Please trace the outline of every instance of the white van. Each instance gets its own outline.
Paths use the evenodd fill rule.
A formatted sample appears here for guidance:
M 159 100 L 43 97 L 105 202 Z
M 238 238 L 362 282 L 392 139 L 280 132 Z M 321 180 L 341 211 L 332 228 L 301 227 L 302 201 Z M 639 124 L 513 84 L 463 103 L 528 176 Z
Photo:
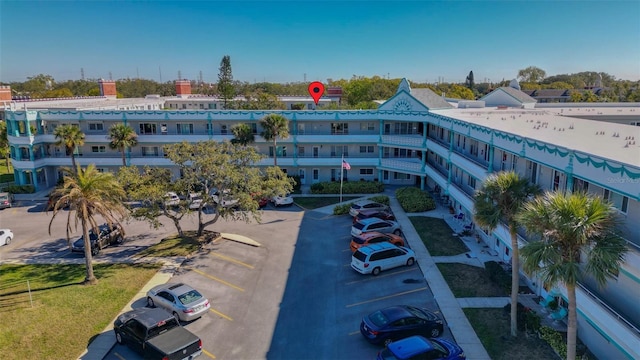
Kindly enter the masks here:
M 415 253 L 410 248 L 396 246 L 390 243 L 378 243 L 359 248 L 352 256 L 351 267 L 360 273 L 378 275 L 381 271 L 405 265 L 412 266 L 415 262 Z

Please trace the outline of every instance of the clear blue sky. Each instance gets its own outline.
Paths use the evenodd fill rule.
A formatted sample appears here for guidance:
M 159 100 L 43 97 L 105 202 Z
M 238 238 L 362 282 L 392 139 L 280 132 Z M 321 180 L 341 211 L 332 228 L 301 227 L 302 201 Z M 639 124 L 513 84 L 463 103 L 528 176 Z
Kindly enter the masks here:
M 520 69 L 536 65 L 549 75 L 603 70 L 619 79 L 640 80 L 640 1 L 352 1 L 155 1 L 0 1 L 0 82 L 25 81 L 27 77 L 39 74 L 52 75 L 57 81 L 81 78 L 81 67 L 86 78 L 114 78 L 138 77 L 166 81 L 177 79 L 179 70 L 183 78 L 197 80 L 201 70 L 204 81 L 216 82 L 221 57 L 230 54 L 234 79 L 243 81 L 294 82 L 309 81 L 380 75 L 420 82 L 434 82 L 441 78 L 448 82 L 463 82 L 469 71 L 473 69 L 476 81 L 513 79 Z

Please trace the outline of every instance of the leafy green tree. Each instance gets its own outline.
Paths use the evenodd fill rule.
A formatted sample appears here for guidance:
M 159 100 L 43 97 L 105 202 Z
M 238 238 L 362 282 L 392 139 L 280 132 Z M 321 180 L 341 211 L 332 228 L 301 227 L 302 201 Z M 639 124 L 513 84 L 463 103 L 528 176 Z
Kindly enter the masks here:
M 288 138 L 289 134 L 289 128 L 288 119 L 283 116 L 279 114 L 268 114 L 259 121 L 260 126 L 263 128 L 261 135 L 266 141 L 273 141 L 274 161 L 274 166 L 277 166 L 277 137 Z
M 226 108 L 228 102 L 235 97 L 235 89 L 233 84 L 233 80 L 230 57 L 229 55 L 225 55 L 222 59 L 220 65 L 218 77 L 218 91 L 223 101 L 225 108 Z
M 581 193 L 554 193 L 548 192 L 525 205 L 518 217 L 518 222 L 523 225 L 530 234 L 539 237 L 540 241 L 531 241 L 522 248 L 523 266 L 525 271 L 538 274 L 544 283 L 550 286 L 564 284 L 567 290 L 568 308 L 567 359 L 574 360 L 576 355 L 577 319 L 576 286 L 584 276 L 593 276 L 600 286 L 604 286 L 608 278 L 616 277 L 627 250 L 625 242 L 617 232 L 617 213 L 611 204 L 598 197 Z
M 582 102 L 583 97 L 581 92 L 579 91 L 571 91 L 570 94 L 570 102 Z
M 3 157 L 5 159 L 7 170 L 10 171 L 10 166 L 11 164 L 9 160 L 10 156 L 10 147 L 9 143 L 8 138 L 7 126 L 5 121 L 0 121 L 0 157 Z
M 85 170 L 79 167 L 74 171 L 64 168 L 65 173 L 63 185 L 55 189 L 51 196 L 58 199 L 53 205 L 51 220 L 49 224 L 49 232 L 51 236 L 51 227 L 55 218 L 66 205 L 71 205 L 67 216 L 66 233 L 67 242 L 71 243 L 70 234 L 72 223 L 72 217 L 75 218 L 74 225 L 77 230 L 77 223 L 81 224 L 84 241 L 86 274 L 84 284 L 96 284 L 97 280 L 94 274 L 92 263 L 91 245 L 89 234 L 90 228 L 95 234 L 99 233 L 96 216 L 102 217 L 110 227 L 122 228 L 120 223 L 127 215 L 126 208 L 122 205 L 126 194 L 112 173 L 100 173 L 94 165 L 90 163 Z
M 235 137 L 230 142 L 234 144 L 239 144 L 245 146 L 254 142 L 255 138 L 253 130 L 249 125 L 245 123 L 241 123 L 231 127 L 231 131 Z
M 60 146 L 64 146 L 67 155 L 70 155 L 72 162 L 73 169 L 76 170 L 77 166 L 75 158 L 75 152 L 78 147 L 84 145 L 85 139 L 85 134 L 80 130 L 79 126 L 68 124 L 56 127 L 54 131 L 54 135 L 56 140 L 55 145 Z
M 585 91 L 582 95 L 582 101 L 585 102 L 598 102 L 599 100 L 597 95 L 595 95 L 593 91 Z
M 125 149 L 133 147 L 137 145 L 137 134 L 132 128 L 127 125 L 123 124 L 116 124 L 111 126 L 109 130 L 109 137 L 108 135 L 110 141 L 109 145 L 111 149 L 116 149 L 121 152 L 122 158 L 123 166 L 126 166 Z
M 185 142 L 169 145 L 164 148 L 168 158 L 181 169 L 182 178 L 176 181 L 176 189 L 185 194 L 198 192 L 203 200 L 197 211 L 198 221 L 198 236 L 202 235 L 205 228 L 217 222 L 221 217 L 227 220 L 238 221 L 260 220 L 260 214 L 258 200 L 262 197 L 271 197 L 277 194 L 291 193 L 294 184 L 279 167 L 269 168 L 263 173 L 256 165 L 263 157 L 255 148 L 232 144 L 228 142 L 204 141 L 206 142 L 189 143 Z M 215 207 L 215 215 L 211 218 L 205 220 L 204 211 L 204 204 Z M 223 200 L 232 200 L 235 204 L 225 204 Z
M 573 84 L 568 83 L 566 82 L 556 81 L 544 86 L 545 89 L 572 89 L 574 88 Z
M 538 194 L 540 190 L 538 186 L 529 183 L 527 179 L 520 177 L 516 172 L 501 172 L 490 175 L 484 182 L 474 197 L 475 202 L 474 219 L 480 226 L 485 227 L 492 231 L 502 222 L 506 223 L 511 239 L 512 257 L 511 314 L 511 336 L 517 337 L 517 309 L 519 286 L 519 248 L 517 236 L 518 226 L 517 215 L 528 199 Z
M 524 82 L 530 82 L 537 83 L 543 80 L 546 76 L 546 72 L 538 67 L 532 66 L 527 67 L 527 68 L 519 70 L 518 77 L 519 81 Z

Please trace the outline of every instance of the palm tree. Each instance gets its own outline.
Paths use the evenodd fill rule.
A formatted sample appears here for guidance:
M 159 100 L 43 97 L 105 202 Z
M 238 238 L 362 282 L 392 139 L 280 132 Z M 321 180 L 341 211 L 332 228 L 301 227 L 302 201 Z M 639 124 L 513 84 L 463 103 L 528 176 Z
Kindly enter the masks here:
M 124 124 L 119 123 L 114 125 L 110 127 L 108 137 L 110 141 L 109 145 L 111 149 L 116 149 L 121 151 L 122 157 L 123 166 L 126 166 L 125 152 L 126 148 L 129 148 L 137 145 L 137 133 L 130 127 Z
M 53 206 L 53 212 L 49 227 L 49 234 L 51 234 L 51 226 L 56 216 L 68 204 L 70 205 L 67 217 L 66 232 L 68 243 L 70 238 L 72 211 L 75 218 L 73 222 L 76 229 L 78 222 L 81 224 L 84 241 L 85 260 L 86 270 L 85 284 L 96 284 L 97 280 L 94 275 L 92 264 L 91 245 L 89 235 L 90 228 L 96 235 L 98 231 L 98 223 L 95 217 L 100 215 L 110 227 L 122 228 L 120 222 L 127 215 L 126 210 L 122 202 L 125 197 L 125 192 L 112 173 L 102 173 L 97 170 L 94 164 L 89 164 L 86 169 L 77 168 L 75 173 L 67 168 L 62 169 L 65 173 L 63 185 L 53 191 L 52 198 L 57 199 Z
M 511 336 L 517 337 L 517 307 L 519 287 L 519 251 L 517 236 L 517 232 L 519 225 L 516 219 L 517 214 L 528 199 L 540 193 L 539 187 L 529 183 L 527 179 L 522 178 L 516 173 L 512 171 L 493 174 L 486 179 L 481 188 L 474 196 L 475 203 L 474 218 L 479 225 L 493 231 L 502 220 L 507 224 L 511 240 L 512 258 L 511 311 Z
M 541 241 L 531 241 L 522 248 L 523 266 L 526 272 L 538 274 L 543 282 L 551 287 L 561 282 L 567 289 L 568 308 L 567 359 L 574 360 L 576 353 L 577 318 L 576 307 L 576 285 L 582 277 L 589 275 L 596 279 L 600 286 L 605 285 L 607 278 L 614 277 L 618 272 L 627 250 L 625 242 L 617 233 L 618 214 L 611 204 L 598 197 L 581 193 L 547 193 L 525 205 L 518 217 L 520 223 L 526 228 L 527 232 L 539 236 Z
M 11 164 L 9 160 L 10 156 L 10 147 L 8 139 L 8 135 L 7 126 L 5 121 L 0 121 L 0 157 L 4 158 L 6 163 L 7 171 L 10 172 L 10 166 Z
M 61 145 L 65 147 L 67 154 L 71 156 L 72 164 L 74 170 L 77 170 L 77 166 L 75 158 L 75 151 L 78 146 L 84 145 L 85 138 L 85 134 L 81 131 L 79 127 L 75 125 L 65 124 L 67 125 L 58 126 L 54 131 L 54 135 L 56 139 L 56 145 L 60 146 Z
M 230 128 L 235 138 L 230 141 L 234 144 L 239 144 L 245 146 L 255 141 L 255 137 L 252 129 L 249 125 L 245 123 L 240 123 Z
M 273 140 L 274 158 L 274 166 L 277 166 L 277 137 L 286 138 L 290 135 L 289 134 L 288 119 L 283 116 L 279 114 L 269 114 L 260 120 L 260 124 L 263 129 L 261 135 L 265 140 L 269 141 Z

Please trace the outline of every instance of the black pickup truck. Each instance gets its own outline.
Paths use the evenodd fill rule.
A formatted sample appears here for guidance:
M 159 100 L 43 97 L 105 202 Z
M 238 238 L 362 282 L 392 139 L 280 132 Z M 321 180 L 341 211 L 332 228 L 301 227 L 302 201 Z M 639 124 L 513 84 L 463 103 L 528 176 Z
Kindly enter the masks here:
M 126 344 L 133 349 L 143 355 L 143 359 L 174 360 L 193 359 L 202 354 L 202 341 L 198 337 L 181 326 L 173 315 L 159 308 L 138 308 L 120 315 L 114 323 L 114 330 L 118 344 Z

